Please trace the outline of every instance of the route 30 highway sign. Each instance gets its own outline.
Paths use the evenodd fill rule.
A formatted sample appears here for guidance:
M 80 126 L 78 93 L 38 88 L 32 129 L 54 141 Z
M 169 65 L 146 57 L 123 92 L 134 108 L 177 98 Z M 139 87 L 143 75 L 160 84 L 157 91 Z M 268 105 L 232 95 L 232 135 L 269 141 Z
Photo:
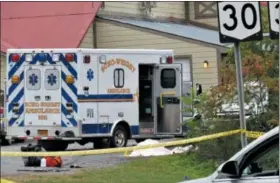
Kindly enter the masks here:
M 259 40 L 263 38 L 262 32 L 261 19 L 260 3 L 255 1 L 239 2 L 231 2 L 226 1 L 222 2 L 218 2 L 218 17 L 220 37 L 220 43 L 228 43 L 244 41 Z
M 277 2 L 278 1 L 274 2 L 276 1 L 272 1 L 268 2 L 269 19 L 270 35 L 271 39 L 279 39 L 279 12 L 280 10 L 279 5 L 279 1 Z

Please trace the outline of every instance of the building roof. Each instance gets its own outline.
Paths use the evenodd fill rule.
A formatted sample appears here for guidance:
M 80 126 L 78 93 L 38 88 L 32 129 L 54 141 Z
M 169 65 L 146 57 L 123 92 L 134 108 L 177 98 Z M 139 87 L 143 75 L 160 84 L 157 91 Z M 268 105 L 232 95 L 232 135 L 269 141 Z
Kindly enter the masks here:
M 5 53 L 8 47 L 9 48 L 74 48 L 79 47 L 80 43 L 94 19 L 97 12 L 103 2 L 1 2 L 1 52 Z
M 106 20 L 114 21 L 139 27 L 148 29 L 165 33 L 181 37 L 198 41 L 207 43 L 224 47 L 230 47 L 231 44 L 226 44 L 220 43 L 219 36 L 219 32 L 217 31 L 191 25 L 187 25 L 171 23 L 165 23 L 153 21 L 140 20 L 132 19 L 128 19 L 120 18 L 122 19 L 106 17 L 102 16 L 97 16 L 99 17 Z

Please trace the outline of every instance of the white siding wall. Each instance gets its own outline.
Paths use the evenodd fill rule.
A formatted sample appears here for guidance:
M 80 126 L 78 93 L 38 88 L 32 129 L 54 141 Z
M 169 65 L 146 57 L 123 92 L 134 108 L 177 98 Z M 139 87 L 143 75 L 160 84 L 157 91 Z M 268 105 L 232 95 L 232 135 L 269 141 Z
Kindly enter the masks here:
M 93 48 L 94 46 L 93 30 L 93 28 L 92 23 L 89 28 L 82 41 L 81 42 L 79 47 L 82 48 Z
M 205 18 L 201 19 L 203 18 L 196 19 L 195 16 L 195 8 L 194 3 L 195 2 L 191 1 L 189 3 L 189 16 L 190 20 L 196 22 L 201 23 L 212 26 L 217 27 L 218 27 L 218 22 L 217 17 L 215 18 Z
M 168 38 L 159 34 L 154 34 L 138 30 L 117 25 L 103 21 L 99 20 L 96 22 L 97 26 L 97 48 L 116 48 L 155 49 L 172 49 L 175 51 L 175 55 L 192 55 L 193 80 L 195 84 L 197 82 L 202 84 L 204 88 L 208 88 L 213 85 L 217 85 L 218 83 L 217 61 L 216 54 L 216 50 L 217 49 L 196 44 L 186 42 L 181 40 Z M 205 69 L 203 67 L 203 60 L 208 60 L 209 64 L 209 68 Z
M 116 2 L 107 2 L 106 0 L 104 9 L 100 9 L 98 13 L 98 15 L 114 15 L 118 14 L 134 16 L 144 15 L 144 11 L 140 9 L 141 5 L 141 2 L 120 2 L 122 1 Z M 185 2 L 175 2 L 177 1 L 171 2 L 163 2 L 157 1 L 157 7 L 153 8 L 152 9 L 152 13 L 153 13 L 155 17 L 168 18 L 172 17 L 181 19 L 185 19 Z

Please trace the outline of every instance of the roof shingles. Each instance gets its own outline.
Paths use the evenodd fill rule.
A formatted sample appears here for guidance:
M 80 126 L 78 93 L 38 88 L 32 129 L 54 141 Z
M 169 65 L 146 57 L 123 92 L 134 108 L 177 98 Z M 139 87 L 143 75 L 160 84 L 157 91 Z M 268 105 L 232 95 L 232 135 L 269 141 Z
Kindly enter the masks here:
M 1 52 L 5 53 L 8 48 L 61 48 L 78 47 L 86 32 L 94 19 L 97 12 L 101 6 L 101 2 L 1 2 Z M 25 10 L 29 9 L 29 11 Z

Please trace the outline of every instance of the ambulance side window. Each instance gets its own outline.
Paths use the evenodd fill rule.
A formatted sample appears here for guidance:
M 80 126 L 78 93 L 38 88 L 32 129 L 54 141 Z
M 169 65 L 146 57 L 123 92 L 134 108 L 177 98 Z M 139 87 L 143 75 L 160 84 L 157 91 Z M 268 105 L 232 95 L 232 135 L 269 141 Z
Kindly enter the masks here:
M 124 70 L 120 68 L 118 68 L 114 70 L 114 84 L 115 88 L 123 88 L 124 86 Z
M 161 84 L 162 88 L 174 88 L 176 85 L 176 71 L 173 69 L 162 69 L 161 72 Z
M 26 72 L 26 88 L 29 90 L 40 90 L 41 86 L 41 71 L 38 69 L 28 69 Z

